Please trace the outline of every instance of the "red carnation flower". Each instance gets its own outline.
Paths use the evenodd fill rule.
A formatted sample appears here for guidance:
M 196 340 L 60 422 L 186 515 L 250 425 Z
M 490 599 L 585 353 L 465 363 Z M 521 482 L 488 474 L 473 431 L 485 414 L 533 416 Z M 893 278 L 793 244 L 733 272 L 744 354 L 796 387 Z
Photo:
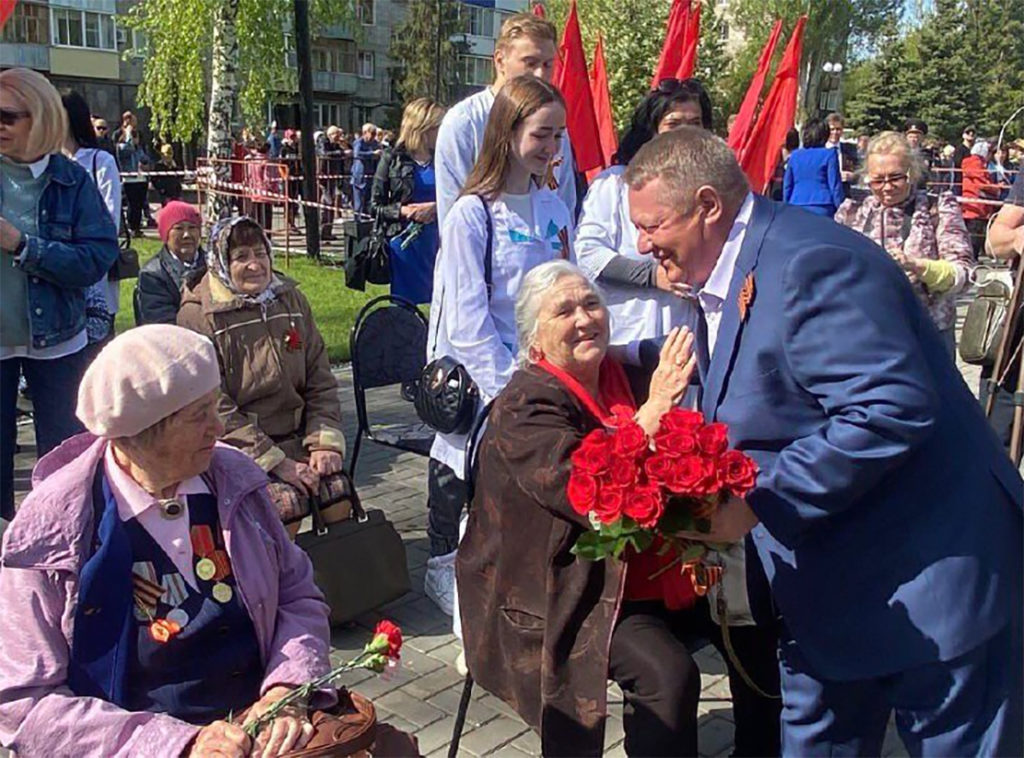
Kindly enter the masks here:
M 613 445 L 611 437 L 603 430 L 595 430 L 584 439 L 580 446 L 571 456 L 573 467 L 590 474 L 599 475 L 605 472 L 611 466 L 613 451 Z
M 396 660 L 400 659 L 400 652 L 403 642 L 401 628 L 385 618 L 377 623 L 371 645 L 374 651 L 382 654 L 391 659 Z
M 758 469 L 753 460 L 742 452 L 735 450 L 729 450 L 718 459 L 718 468 L 723 485 L 735 496 L 743 499 L 755 485 Z
M 614 451 L 619 456 L 630 458 L 635 458 L 648 448 L 648 442 L 646 434 L 640 425 L 632 420 L 618 428 L 613 436 Z
M 727 426 L 721 423 L 712 423 L 704 426 L 697 431 L 696 435 L 698 444 L 702 452 L 706 455 L 714 457 L 720 455 L 728 449 Z
M 632 519 L 645 529 L 650 529 L 656 526 L 664 511 L 664 506 L 660 488 L 652 485 L 638 487 L 626 496 L 624 508 L 624 514 Z
M 568 500 L 573 509 L 581 515 L 587 515 L 593 509 L 596 502 L 598 491 L 598 484 L 593 476 L 578 469 L 574 469 L 571 473 L 567 489 Z

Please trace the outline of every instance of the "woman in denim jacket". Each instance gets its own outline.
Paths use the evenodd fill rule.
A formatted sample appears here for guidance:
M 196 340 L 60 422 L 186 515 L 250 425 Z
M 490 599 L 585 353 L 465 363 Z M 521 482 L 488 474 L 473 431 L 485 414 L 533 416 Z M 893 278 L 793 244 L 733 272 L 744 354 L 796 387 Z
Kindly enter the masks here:
M 17 431 L 15 418 L 19 379 L 23 374 L 33 395 L 37 452 L 40 457 L 82 429 L 74 414 L 78 383 L 85 368 L 86 326 L 85 288 L 101 280 L 118 256 L 116 229 L 100 195 L 87 172 L 60 153 L 69 127 L 59 93 L 40 73 L 18 68 L 0 72 L 0 515 L 7 520 L 13 516 L 13 459 Z

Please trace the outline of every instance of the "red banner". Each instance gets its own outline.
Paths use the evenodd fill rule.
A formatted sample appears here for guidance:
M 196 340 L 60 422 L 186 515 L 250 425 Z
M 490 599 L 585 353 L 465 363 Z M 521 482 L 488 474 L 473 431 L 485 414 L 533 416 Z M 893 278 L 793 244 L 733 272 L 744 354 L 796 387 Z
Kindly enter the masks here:
M 727 141 L 738 157 L 742 156 L 751 128 L 754 124 L 757 108 L 767 75 L 770 69 L 773 55 L 782 31 L 782 20 L 778 19 L 775 23 L 767 42 L 761 53 L 756 71 L 729 133 Z
M 661 53 L 651 83 L 651 90 L 656 89 L 661 80 L 676 77 L 682 60 L 690 11 L 690 0 L 673 0 L 666 28 L 666 35 Z
M 567 112 L 567 127 L 576 161 L 576 170 L 584 172 L 602 165 L 603 160 L 589 77 L 579 24 L 576 4 L 573 0 L 559 49 L 561 63 L 555 83 L 560 90 L 566 102 Z

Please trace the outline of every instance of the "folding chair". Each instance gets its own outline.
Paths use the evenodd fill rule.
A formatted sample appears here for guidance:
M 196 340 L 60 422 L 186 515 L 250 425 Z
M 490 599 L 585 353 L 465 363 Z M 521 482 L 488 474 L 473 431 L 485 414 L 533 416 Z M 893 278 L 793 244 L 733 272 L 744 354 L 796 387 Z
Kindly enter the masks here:
M 426 363 L 427 321 L 414 304 L 398 296 L 384 295 L 373 299 L 362 308 L 357 317 L 350 336 L 350 349 L 358 427 L 348 473 L 353 479 L 363 436 L 379 444 L 428 456 L 434 437 L 434 431 L 417 420 L 413 423 L 390 424 L 370 423 L 365 390 L 394 385 L 408 385 L 418 380 Z

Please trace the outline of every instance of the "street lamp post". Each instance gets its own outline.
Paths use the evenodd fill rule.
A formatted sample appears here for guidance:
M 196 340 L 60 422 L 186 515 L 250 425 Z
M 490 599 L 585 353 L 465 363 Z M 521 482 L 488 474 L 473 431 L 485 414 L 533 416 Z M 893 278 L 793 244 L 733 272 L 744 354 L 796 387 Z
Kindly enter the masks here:
M 841 88 L 841 77 L 844 67 L 841 62 L 825 61 L 822 66 L 822 70 L 826 78 L 827 87 L 823 87 L 819 100 L 819 110 L 824 114 L 840 110 Z

